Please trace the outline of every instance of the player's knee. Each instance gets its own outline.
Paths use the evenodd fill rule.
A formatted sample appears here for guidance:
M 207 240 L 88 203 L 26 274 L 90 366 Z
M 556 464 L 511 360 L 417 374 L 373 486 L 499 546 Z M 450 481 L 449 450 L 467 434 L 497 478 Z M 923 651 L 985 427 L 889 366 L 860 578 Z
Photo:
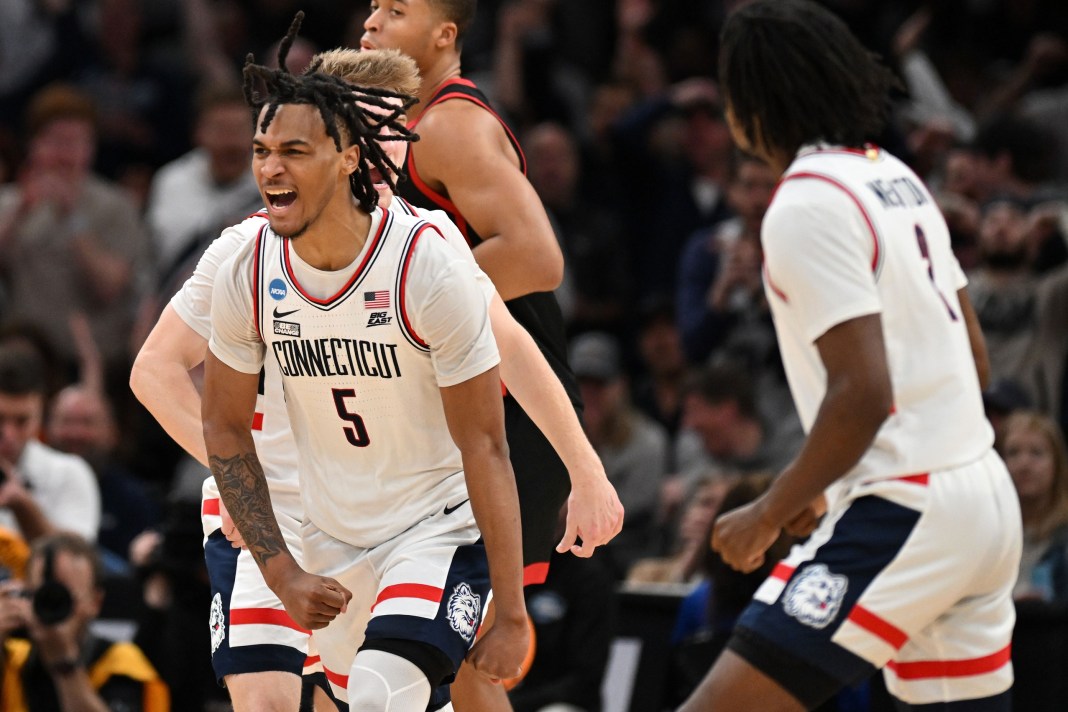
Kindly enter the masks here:
M 350 673 L 348 684 L 349 712 L 406 712 L 425 709 L 430 699 L 431 687 L 426 674 L 414 663 L 393 653 L 377 650 L 362 649 L 357 655 Z
M 273 671 L 265 672 L 228 675 L 225 680 L 235 712 L 291 712 L 300 702 L 300 677 L 290 673 Z

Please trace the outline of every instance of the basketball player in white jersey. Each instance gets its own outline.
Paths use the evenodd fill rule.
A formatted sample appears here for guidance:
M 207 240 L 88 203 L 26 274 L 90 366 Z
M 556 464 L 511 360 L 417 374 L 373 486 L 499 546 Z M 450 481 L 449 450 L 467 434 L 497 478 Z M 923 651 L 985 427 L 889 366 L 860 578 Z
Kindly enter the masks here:
M 220 678 L 225 677 L 237 709 L 292 709 L 299 694 L 298 678 L 306 635 L 285 615 L 248 552 L 229 549 L 226 538 L 240 545 L 240 535 L 220 509 L 214 479 L 205 481 L 204 518 L 209 570 L 217 594 L 212 613 L 222 621 L 214 629 L 213 663 Z M 497 299 L 491 318 L 506 364 L 502 373 L 531 412 L 536 414 L 577 480 L 570 513 L 584 544 L 572 547 L 574 532 L 559 547 L 583 556 L 618 532 L 623 512 L 560 387 L 545 389 L 544 383 L 556 384 L 549 367 L 530 338 Z M 200 459 L 204 460 L 197 410 L 199 399 L 187 371 L 202 360 L 206 342 L 211 287 L 218 264 L 244 240 L 238 230 L 230 230 L 209 248 L 193 277 L 175 297 L 140 354 L 132 380 L 137 392 L 173 436 Z M 254 426 L 257 449 L 263 461 L 276 513 L 292 549 L 298 552 L 299 540 L 294 541 L 301 514 L 296 488 L 295 454 L 281 398 L 260 396 Z M 416 70 L 408 58 L 392 53 L 371 53 L 348 68 L 351 81 L 407 93 L 419 85 Z M 455 227 L 445 218 L 439 225 L 466 256 L 471 254 Z M 268 365 L 266 372 L 266 394 L 280 394 L 279 373 Z M 388 185 L 376 184 L 385 203 L 391 195 Z M 443 214 L 426 216 L 441 221 Z
M 1015 618 L 1011 595 L 1021 548 L 1020 514 L 1012 483 L 993 448 L 993 433 L 983 414 L 979 373 L 985 372 L 984 348 L 943 218 L 922 181 L 901 161 L 864 141 L 880 131 L 892 77 L 832 13 L 808 0 L 757 0 L 735 12 L 724 25 L 720 63 L 729 123 L 738 145 L 766 160 L 783 178 L 762 225 L 766 288 L 792 393 L 808 436 L 799 454 L 759 500 L 718 519 L 711 543 L 727 563 L 745 572 L 756 568 L 783 528 L 812 519 L 825 502 L 826 514 L 812 535 L 775 568 L 740 619 L 728 647 L 682 710 L 787 712 L 815 708 L 841 689 L 881 668 L 900 709 L 982 712 L 1009 710 L 1013 675 L 1009 647 Z

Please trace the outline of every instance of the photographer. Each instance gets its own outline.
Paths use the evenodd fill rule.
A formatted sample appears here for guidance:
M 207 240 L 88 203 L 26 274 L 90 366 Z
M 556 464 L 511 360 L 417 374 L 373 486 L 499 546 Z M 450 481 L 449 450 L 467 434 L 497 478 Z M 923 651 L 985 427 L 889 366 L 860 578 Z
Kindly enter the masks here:
M 90 633 L 90 625 L 100 611 L 104 593 L 100 585 L 100 561 L 93 547 L 76 534 L 62 533 L 35 541 L 27 568 L 26 588 L 9 581 L 0 590 L 0 634 L 4 639 L 3 683 L 0 692 L 0 710 L 35 712 L 105 712 L 109 710 L 169 712 L 169 692 L 139 648 L 130 643 L 106 641 Z

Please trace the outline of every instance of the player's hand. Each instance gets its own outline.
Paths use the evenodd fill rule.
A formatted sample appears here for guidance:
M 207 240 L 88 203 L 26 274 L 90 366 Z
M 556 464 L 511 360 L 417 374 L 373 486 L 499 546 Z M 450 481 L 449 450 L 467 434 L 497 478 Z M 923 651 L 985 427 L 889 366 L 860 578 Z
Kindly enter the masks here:
M 525 616 L 514 619 L 503 619 L 498 615 L 493 623 L 485 633 L 478 638 L 466 656 L 466 660 L 475 670 L 495 683 L 517 677 L 522 674 L 522 665 L 530 643 L 530 632 Z
M 781 527 L 773 525 L 764 520 L 761 507 L 762 499 L 758 499 L 753 502 L 733 510 L 721 516 L 716 520 L 710 545 L 722 558 L 731 567 L 743 573 L 749 573 L 757 569 L 764 563 L 765 553 L 778 538 L 781 532 Z
M 324 628 L 338 615 L 345 612 L 353 594 L 334 579 L 308 573 L 294 566 L 295 571 L 285 578 L 275 591 L 291 618 L 304 629 L 313 630 Z
M 784 526 L 785 531 L 793 537 L 804 538 L 810 535 L 818 525 L 820 520 L 827 510 L 827 502 L 825 497 L 822 493 Z
M 602 472 L 598 476 L 586 478 L 574 482 L 569 496 L 565 532 L 563 537 L 556 547 L 557 552 L 564 553 L 569 550 L 578 557 L 590 557 L 597 546 L 606 544 L 621 531 L 624 517 L 624 509 L 613 486 Z M 579 538 L 583 541 L 580 545 L 576 542 Z
M 221 522 L 221 530 L 222 532 L 233 548 L 247 549 L 247 545 L 220 497 L 219 503 Z

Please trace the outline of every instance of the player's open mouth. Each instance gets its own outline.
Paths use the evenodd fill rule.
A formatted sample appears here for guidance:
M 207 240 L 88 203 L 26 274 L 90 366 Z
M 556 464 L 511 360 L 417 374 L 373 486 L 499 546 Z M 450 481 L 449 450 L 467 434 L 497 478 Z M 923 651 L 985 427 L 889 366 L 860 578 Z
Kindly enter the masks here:
M 369 176 L 374 187 L 377 191 L 381 192 L 389 190 L 389 186 L 379 169 L 372 167 L 369 172 Z
M 276 211 L 283 211 L 294 203 L 297 198 L 297 193 L 293 190 L 278 188 L 270 188 L 264 190 L 270 208 Z

